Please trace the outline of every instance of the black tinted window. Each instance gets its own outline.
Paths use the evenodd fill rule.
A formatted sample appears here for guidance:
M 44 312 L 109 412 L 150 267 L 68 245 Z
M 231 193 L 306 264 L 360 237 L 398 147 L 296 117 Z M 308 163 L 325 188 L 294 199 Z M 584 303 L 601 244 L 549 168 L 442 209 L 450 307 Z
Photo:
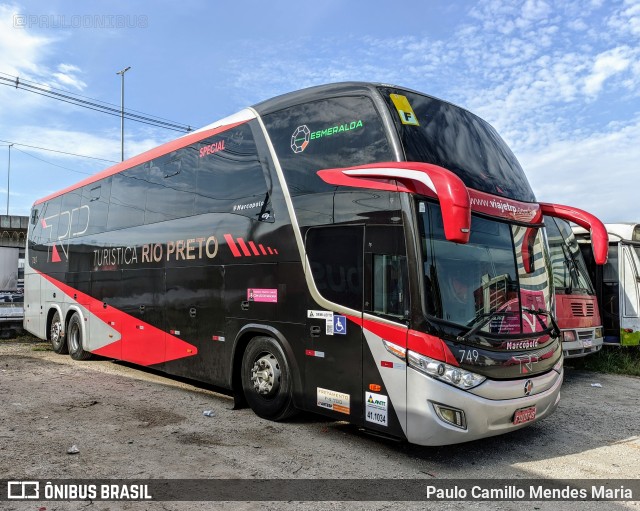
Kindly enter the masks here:
M 91 184 L 86 186 L 82 189 L 82 213 L 79 217 L 79 227 L 82 223 L 83 215 L 86 213 L 88 217 L 88 225 L 84 234 L 94 234 L 104 232 L 107 227 L 107 220 L 109 208 L 111 184 L 112 177 L 110 177 Z
M 148 187 L 147 176 L 144 166 L 138 166 L 119 174 L 115 174 L 112 178 L 111 194 L 107 226 L 109 230 L 129 227 L 143 224 L 145 211 L 144 207 L 147 185 Z
M 397 89 L 381 88 L 381 92 L 388 105 L 401 138 L 407 161 L 425 162 L 443 167 L 457 174 L 467 186 L 484 192 L 529 202 L 535 201 L 535 197 L 520 165 L 513 153 L 500 137 L 493 127 L 475 115 L 461 108 L 434 98 Z M 411 116 L 411 121 L 403 123 L 401 117 L 401 109 L 394 104 L 391 96 L 405 98 L 416 116 Z
M 290 193 L 294 195 L 327 191 L 336 188 L 323 182 L 315 173 L 320 169 L 347 167 L 394 159 L 378 114 L 371 100 L 365 97 L 343 97 L 318 101 L 299 105 L 265 116 L 264 121 L 285 174 Z
M 313 277 L 319 292 L 328 300 L 356 310 L 362 310 L 363 248 L 363 227 L 325 227 L 323 228 L 312 228 L 307 232 L 306 245 Z
M 193 215 L 195 198 L 197 168 L 193 159 L 188 157 L 189 153 L 194 153 L 193 148 L 186 148 L 177 152 L 169 154 L 148 163 L 148 184 L 145 207 L 145 224 Z
M 232 212 L 256 218 L 265 207 L 264 201 L 268 201 L 266 182 L 250 126 L 246 123 L 223 133 L 207 139 L 193 146 L 197 150 L 189 156 L 197 161 L 198 169 L 196 179 L 195 209 L 198 214 L 212 212 Z
M 46 203 L 46 206 L 41 217 L 41 241 L 45 243 L 51 241 L 55 241 L 58 236 L 58 230 L 60 217 L 61 197 L 56 197 Z

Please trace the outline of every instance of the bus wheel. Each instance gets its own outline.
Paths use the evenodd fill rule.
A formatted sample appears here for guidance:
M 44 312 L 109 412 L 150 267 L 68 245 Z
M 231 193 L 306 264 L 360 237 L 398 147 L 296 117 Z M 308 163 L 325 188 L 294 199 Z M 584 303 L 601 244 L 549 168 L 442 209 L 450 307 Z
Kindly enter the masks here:
M 270 420 L 282 420 L 294 414 L 295 410 L 292 397 L 292 385 L 289 367 L 283 350 L 273 338 L 261 336 L 251 339 L 243 355 L 241 376 L 243 389 L 247 401 L 254 412 L 260 417 Z
M 68 324 L 66 337 L 70 356 L 75 360 L 86 360 L 91 357 L 91 353 L 84 350 L 83 347 L 83 340 L 81 319 L 77 313 L 74 313 L 71 318 Z
M 56 311 L 52 319 L 49 331 L 49 335 L 50 341 L 52 345 L 53 351 L 58 354 L 64 354 L 68 353 L 68 349 L 66 340 L 64 334 L 63 327 L 59 312 Z

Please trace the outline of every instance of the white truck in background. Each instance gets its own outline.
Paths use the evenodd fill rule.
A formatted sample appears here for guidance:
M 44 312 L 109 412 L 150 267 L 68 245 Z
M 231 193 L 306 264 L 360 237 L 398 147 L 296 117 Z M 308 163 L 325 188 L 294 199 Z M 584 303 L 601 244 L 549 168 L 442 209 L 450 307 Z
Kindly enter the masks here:
M 5 338 L 10 337 L 23 332 L 22 326 L 24 314 L 23 276 L 21 275 L 19 259 L 19 248 L 15 247 L 0 247 L 0 337 Z M 24 261 L 22 261 L 22 271 L 24 267 Z

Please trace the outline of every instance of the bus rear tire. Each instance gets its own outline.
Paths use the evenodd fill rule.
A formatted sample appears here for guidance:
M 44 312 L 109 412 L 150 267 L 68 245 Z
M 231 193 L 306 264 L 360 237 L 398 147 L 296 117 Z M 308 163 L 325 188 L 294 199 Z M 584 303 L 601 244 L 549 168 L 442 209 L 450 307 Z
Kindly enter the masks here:
M 49 332 L 49 339 L 51 343 L 53 351 L 58 354 L 68 354 L 68 348 L 60 315 L 58 311 L 56 311 L 51 321 Z
M 243 354 L 241 378 L 244 394 L 250 407 L 259 417 L 269 420 L 277 421 L 285 419 L 296 413 L 293 403 L 292 382 L 289 366 L 285 355 L 281 347 L 274 339 L 264 336 L 252 338 Z
M 82 325 L 80 317 L 77 313 L 74 313 L 69 321 L 66 333 L 67 342 L 69 353 L 72 359 L 80 361 L 89 359 L 91 357 L 91 353 L 83 349 L 83 340 Z

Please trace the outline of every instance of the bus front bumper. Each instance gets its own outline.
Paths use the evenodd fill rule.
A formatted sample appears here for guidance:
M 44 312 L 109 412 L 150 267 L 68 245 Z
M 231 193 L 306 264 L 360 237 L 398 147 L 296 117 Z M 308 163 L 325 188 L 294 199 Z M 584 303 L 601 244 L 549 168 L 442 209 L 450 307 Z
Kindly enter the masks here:
M 593 329 L 588 330 L 580 330 L 576 331 L 576 341 L 563 341 L 562 346 L 563 354 L 565 359 L 583 357 L 592 353 L 596 353 L 602 348 L 604 339 L 601 337 L 595 337 Z
M 439 381 L 411 368 L 407 368 L 407 418 L 406 433 L 408 441 L 417 445 L 436 446 L 460 443 L 514 431 L 549 416 L 558 406 L 563 375 L 563 370 L 560 363 L 558 370 L 530 379 L 534 389 L 545 389 L 540 392 L 529 396 L 524 396 L 525 379 L 508 382 L 497 382 L 487 381 L 480 386 L 486 385 L 490 388 L 494 382 L 496 387 L 511 388 L 503 395 L 510 396 L 506 399 L 496 399 L 496 392 L 488 391 L 495 398 L 489 399 L 457 388 Z M 444 407 L 464 412 L 464 428 L 456 426 L 445 421 L 437 410 Z M 514 424 L 514 418 L 517 411 L 527 418 L 526 410 L 530 411 L 535 406 L 535 418 L 519 424 Z M 513 398 L 513 391 L 516 386 L 521 397 Z

